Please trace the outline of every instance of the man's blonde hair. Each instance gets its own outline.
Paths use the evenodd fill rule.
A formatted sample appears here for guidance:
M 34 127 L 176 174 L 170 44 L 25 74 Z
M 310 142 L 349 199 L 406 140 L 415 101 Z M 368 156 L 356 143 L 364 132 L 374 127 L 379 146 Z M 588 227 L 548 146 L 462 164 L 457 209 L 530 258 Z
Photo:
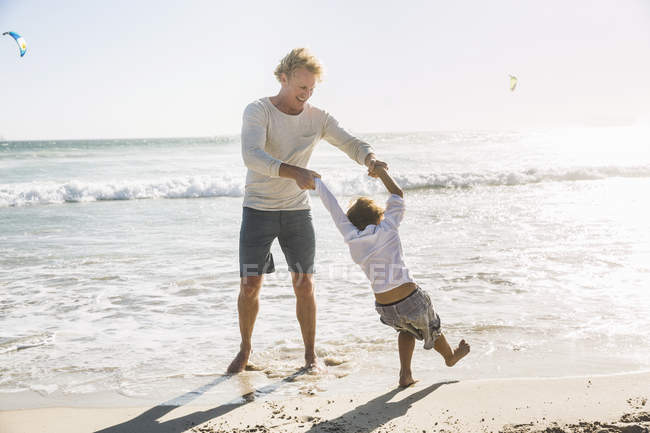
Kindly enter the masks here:
M 322 81 L 323 67 L 319 60 L 306 48 L 295 48 L 282 59 L 274 72 L 274 73 L 279 82 L 281 78 L 281 74 L 286 74 L 287 78 L 290 78 L 295 70 L 303 67 L 316 76 L 317 81 Z

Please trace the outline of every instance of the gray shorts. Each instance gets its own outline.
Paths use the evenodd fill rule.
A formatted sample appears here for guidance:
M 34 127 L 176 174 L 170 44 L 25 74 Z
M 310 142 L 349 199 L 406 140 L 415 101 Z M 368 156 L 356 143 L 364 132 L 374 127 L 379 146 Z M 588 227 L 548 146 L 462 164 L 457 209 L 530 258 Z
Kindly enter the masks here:
M 272 253 L 269 251 L 273 242 L 277 237 L 287 262 L 289 271 L 310 274 L 314 272 L 315 244 L 315 236 L 310 210 L 280 211 L 265 211 L 244 207 L 240 232 L 239 249 L 240 277 L 259 275 L 275 272 Z
M 385 324 L 392 327 L 397 331 L 411 333 L 417 340 L 424 340 L 424 349 L 428 350 L 433 348 L 435 341 L 441 334 L 441 322 L 438 314 L 434 311 L 432 303 L 428 294 L 418 286 L 414 292 L 402 300 L 395 303 L 386 305 L 375 302 L 376 310 L 380 316 L 380 321 Z

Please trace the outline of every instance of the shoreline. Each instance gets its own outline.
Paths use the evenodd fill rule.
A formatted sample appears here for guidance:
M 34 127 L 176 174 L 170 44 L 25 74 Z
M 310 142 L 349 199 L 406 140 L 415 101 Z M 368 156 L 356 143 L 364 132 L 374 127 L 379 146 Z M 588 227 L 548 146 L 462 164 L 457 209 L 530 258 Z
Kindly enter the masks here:
M 220 405 L 202 405 L 199 397 L 193 397 L 183 404 L 182 398 L 177 398 L 174 406 L 166 405 L 131 407 L 57 407 L 0 411 L 0 430 L 4 433 L 30 432 L 69 433 L 95 431 L 105 433 L 145 432 L 166 433 L 178 432 L 215 433 L 252 431 L 263 432 L 318 432 L 341 433 L 350 431 L 373 432 L 497 432 L 518 433 L 544 431 L 555 433 L 568 432 L 650 432 L 650 372 L 548 378 L 481 379 L 477 380 L 428 382 L 423 379 L 407 389 L 392 388 L 379 392 L 342 393 L 334 397 L 302 396 L 273 400 L 270 387 L 264 387 Z M 290 376 L 279 382 L 293 380 Z

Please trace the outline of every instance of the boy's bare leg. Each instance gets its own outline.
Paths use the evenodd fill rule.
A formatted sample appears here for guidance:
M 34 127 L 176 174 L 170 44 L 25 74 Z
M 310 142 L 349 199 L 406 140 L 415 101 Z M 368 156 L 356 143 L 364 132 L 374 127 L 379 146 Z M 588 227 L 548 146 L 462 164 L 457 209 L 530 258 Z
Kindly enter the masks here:
M 398 337 L 398 343 L 400 362 L 400 370 L 399 385 L 402 387 L 407 387 L 417 382 L 412 378 L 411 366 L 411 362 L 415 344 L 415 337 L 407 332 L 399 332 Z
M 317 307 L 314 295 L 313 282 L 313 274 L 291 272 L 292 282 L 296 299 L 296 314 L 301 330 L 303 341 L 305 348 L 305 368 L 314 369 L 320 369 L 315 352 L 316 316 Z
M 259 309 L 259 293 L 262 285 L 263 275 L 253 276 L 242 277 L 240 283 L 240 291 L 238 299 L 238 307 L 239 323 L 241 338 L 240 350 L 227 369 L 227 373 L 238 373 L 244 370 L 247 364 L 251 351 L 251 342 L 252 334 L 255 322 Z
M 441 334 L 436 340 L 434 344 L 434 349 L 442 355 L 445 360 L 447 366 L 451 367 L 470 352 L 470 345 L 466 343 L 464 339 L 460 341 L 459 345 L 456 349 L 452 351 L 452 350 L 443 334 Z

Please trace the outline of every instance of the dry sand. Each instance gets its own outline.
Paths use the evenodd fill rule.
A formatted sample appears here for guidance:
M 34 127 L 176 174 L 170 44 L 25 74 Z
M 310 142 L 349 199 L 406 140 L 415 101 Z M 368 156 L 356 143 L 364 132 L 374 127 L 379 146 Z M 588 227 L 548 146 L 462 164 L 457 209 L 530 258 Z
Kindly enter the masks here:
M 620 432 L 631 433 L 650 432 L 650 409 L 647 404 L 650 387 L 650 372 L 619 375 L 548 379 L 509 379 L 430 383 L 423 380 L 408 389 L 387 389 L 385 393 L 357 393 L 332 397 L 309 396 L 278 401 L 247 396 L 249 401 L 209 407 L 188 404 L 181 406 L 160 406 L 144 408 L 52 408 L 0 411 L 0 433 L 75 433 L 80 432 L 125 433 L 161 433 L 190 432 L 194 433 L 237 432 L 321 432 L 325 433 L 354 432 L 545 432 L 550 433 L 573 432 Z

